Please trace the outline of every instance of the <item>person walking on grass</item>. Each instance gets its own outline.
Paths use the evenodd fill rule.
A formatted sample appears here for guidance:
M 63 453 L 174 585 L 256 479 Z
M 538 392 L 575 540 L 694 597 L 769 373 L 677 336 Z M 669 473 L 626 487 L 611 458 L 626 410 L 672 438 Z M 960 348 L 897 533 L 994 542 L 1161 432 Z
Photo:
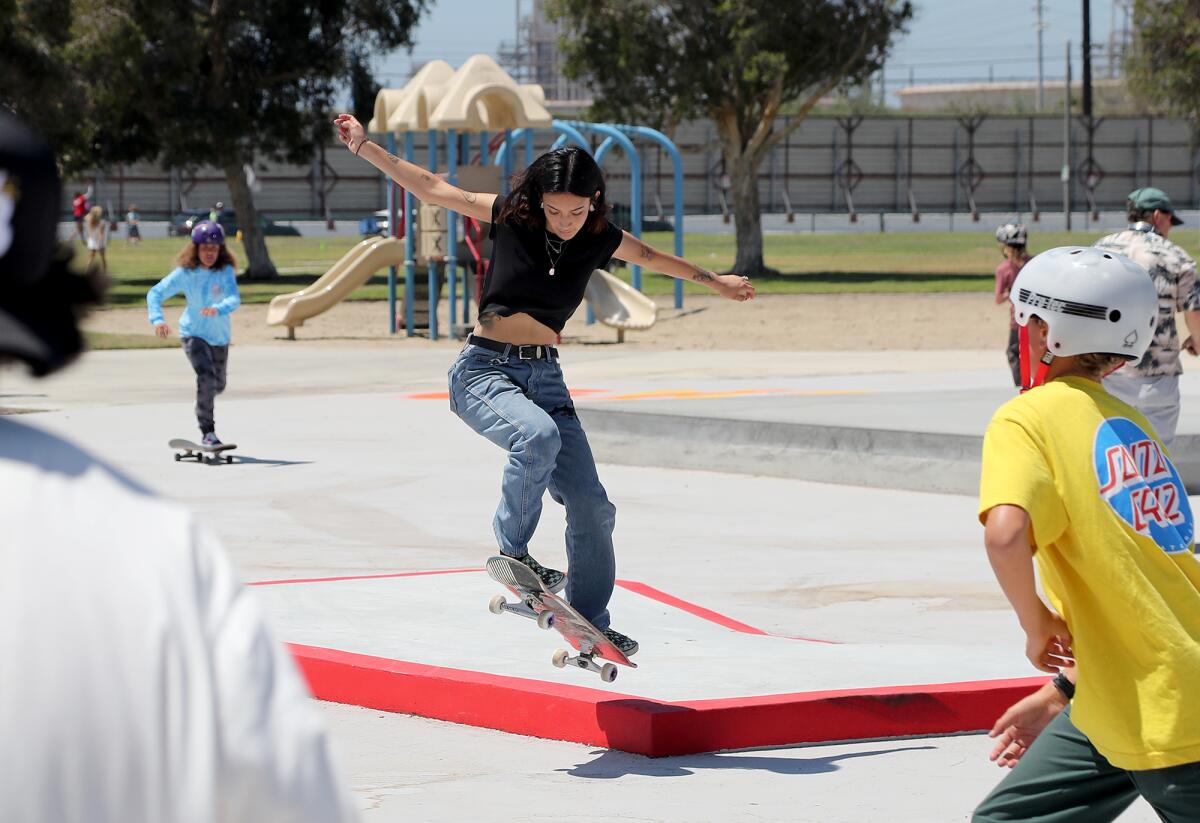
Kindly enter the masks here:
M 99 271 L 103 275 L 107 275 L 107 267 L 106 252 L 109 233 L 108 223 L 104 218 L 102 206 L 94 206 L 88 212 L 84 221 L 84 233 L 85 241 L 89 254 L 86 265 L 89 270 L 95 266 L 95 261 L 98 254 L 100 261 Z
M 1183 482 L 1147 416 L 1105 390 L 1101 380 L 1115 368 L 1139 360 L 1149 346 L 1159 321 L 1159 295 L 1145 269 L 1125 256 L 1095 248 L 1062 247 L 1035 256 L 1019 273 L 1010 293 L 1032 388 L 998 408 L 985 433 L 979 507 L 988 559 L 1026 637 L 1026 656 L 1038 670 L 1065 675 L 1007 712 L 992 733 L 1000 738 L 992 758 L 1017 765 L 974 812 L 974 823 L 1005 821 L 1112 821 L 1140 793 L 1166 822 L 1196 821 L 1200 802 L 1200 703 L 1194 696 L 1200 677 L 1200 564 L 1195 555 L 1195 521 Z M 1050 606 L 1038 595 L 1035 565 Z
M 1012 306 L 1009 299 L 1012 285 L 1021 269 L 1030 258 L 1027 249 L 1027 228 L 1021 224 L 1008 223 L 998 228 L 995 234 L 1004 259 L 995 272 L 994 298 L 997 305 L 1006 305 L 1010 313 L 1010 331 L 1006 354 L 1015 387 L 1021 388 L 1021 375 L 1018 342 L 1018 327 L 1013 317 Z
M 491 224 L 493 251 L 480 298 L 477 324 L 448 373 L 451 409 L 468 426 L 507 452 L 500 501 L 493 523 L 501 553 L 528 565 L 551 591 L 567 588 L 567 600 L 627 656 L 637 652 L 638 642 L 612 628 L 608 605 L 616 579 L 613 541 L 615 510 L 599 480 L 593 455 L 564 381 L 556 341 L 566 322 L 581 304 L 591 274 L 615 258 L 708 286 L 722 296 L 739 302 L 753 299 L 756 290 L 747 277 L 720 275 L 654 248 L 616 227 L 608 218 L 604 176 L 589 153 L 578 147 L 556 149 L 540 156 L 518 176 L 508 197 L 460 189 L 368 140 L 360 123 L 348 113 L 334 119 L 339 139 L 351 152 L 375 166 L 419 199 Z M 527 547 L 540 518 L 545 491 L 567 510 L 566 547 L 569 577 L 530 558 Z
M 170 333 L 170 327 L 163 318 L 162 301 L 182 292 L 186 296 L 187 305 L 180 319 L 179 332 L 183 349 L 197 377 L 195 412 L 205 447 L 223 445 L 215 431 L 214 408 L 215 397 L 225 390 L 231 330 L 230 314 L 241 305 L 234 269 L 236 260 L 226 244 L 224 232 L 219 225 L 210 221 L 202 221 L 193 228 L 189 240 L 176 259 L 177 267 L 148 291 L 147 298 L 149 320 L 159 337 L 166 338 Z

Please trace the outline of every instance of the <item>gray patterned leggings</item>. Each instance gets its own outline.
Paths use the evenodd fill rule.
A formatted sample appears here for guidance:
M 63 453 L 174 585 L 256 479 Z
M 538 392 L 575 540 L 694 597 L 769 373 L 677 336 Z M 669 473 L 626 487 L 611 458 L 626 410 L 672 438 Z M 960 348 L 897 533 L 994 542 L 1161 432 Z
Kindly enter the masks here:
M 183 349 L 196 374 L 196 394 L 195 413 L 202 434 L 214 431 L 214 397 L 225 390 L 228 355 L 228 346 L 215 346 L 198 337 L 182 337 Z

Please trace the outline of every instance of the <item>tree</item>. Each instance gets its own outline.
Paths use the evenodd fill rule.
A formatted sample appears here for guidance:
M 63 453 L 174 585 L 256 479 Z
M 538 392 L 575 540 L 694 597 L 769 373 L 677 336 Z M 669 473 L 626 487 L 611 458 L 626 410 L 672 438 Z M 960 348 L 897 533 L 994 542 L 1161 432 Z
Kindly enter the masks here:
M 565 23 L 564 49 L 568 76 L 588 79 L 596 96 L 592 116 L 666 126 L 687 118 L 706 117 L 714 122 L 731 184 L 737 243 L 736 272 L 753 275 L 765 272 L 757 178 L 761 162 L 775 145 L 798 127 L 817 102 L 840 86 L 859 84 L 879 70 L 893 40 L 913 15 L 909 0 L 665 0 L 655 3 L 644 0 L 553 0 L 550 13 Z M 786 128 L 775 130 L 774 121 L 784 104 L 792 104 L 795 114 Z
M 87 103 L 74 122 L 87 134 L 95 165 L 155 158 L 167 165 L 190 167 L 209 165 L 221 169 L 228 185 L 247 255 L 247 274 L 252 277 L 276 276 L 243 168 L 257 157 L 303 164 L 311 161 L 314 142 L 329 135 L 332 101 L 373 51 L 411 45 L 410 35 L 428 0 L 93 0 L 85 4 L 51 0 L 73 10 L 69 39 L 60 49 L 66 60 L 64 70 L 83 90 Z M 41 100 L 31 98 L 12 106 L 36 123 Z
M 1143 101 L 1167 110 L 1190 121 L 1194 131 L 1200 132 L 1200 0 L 1177 0 L 1171 3 L 1160 0 L 1136 0 L 1133 10 L 1134 35 L 1130 52 L 1126 55 L 1124 68 L 1132 89 Z

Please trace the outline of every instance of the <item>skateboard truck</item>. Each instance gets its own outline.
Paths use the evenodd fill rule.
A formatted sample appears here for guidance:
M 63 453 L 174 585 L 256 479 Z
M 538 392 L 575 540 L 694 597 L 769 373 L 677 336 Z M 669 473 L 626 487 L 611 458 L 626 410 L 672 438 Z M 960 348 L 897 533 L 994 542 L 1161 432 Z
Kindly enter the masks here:
M 547 610 L 539 612 L 534 609 L 531 602 L 532 598 L 526 598 L 523 602 L 512 603 L 508 602 L 504 595 L 497 595 L 489 602 L 489 610 L 495 614 L 501 614 L 505 612 L 510 612 L 536 621 L 540 629 L 550 629 L 554 624 L 554 613 Z
M 592 645 L 585 642 L 582 646 L 580 655 L 571 655 L 567 650 L 561 649 L 557 650 L 552 657 L 552 664 L 560 669 L 570 665 L 583 669 L 599 673 L 603 681 L 612 683 L 616 678 L 618 673 L 617 667 L 611 663 L 598 664 L 593 661 Z

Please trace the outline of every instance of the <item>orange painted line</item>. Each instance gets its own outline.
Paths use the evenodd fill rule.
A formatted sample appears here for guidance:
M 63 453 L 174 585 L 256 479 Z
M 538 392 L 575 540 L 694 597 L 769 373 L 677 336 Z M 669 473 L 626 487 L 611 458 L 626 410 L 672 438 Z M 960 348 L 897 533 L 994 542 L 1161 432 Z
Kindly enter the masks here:
M 425 400 L 448 400 L 449 396 L 449 391 L 436 391 L 434 392 L 424 392 L 410 393 L 401 395 L 402 399 Z M 611 391 L 610 389 L 570 388 L 569 391 L 572 397 L 580 397 L 598 394 L 603 394 Z

